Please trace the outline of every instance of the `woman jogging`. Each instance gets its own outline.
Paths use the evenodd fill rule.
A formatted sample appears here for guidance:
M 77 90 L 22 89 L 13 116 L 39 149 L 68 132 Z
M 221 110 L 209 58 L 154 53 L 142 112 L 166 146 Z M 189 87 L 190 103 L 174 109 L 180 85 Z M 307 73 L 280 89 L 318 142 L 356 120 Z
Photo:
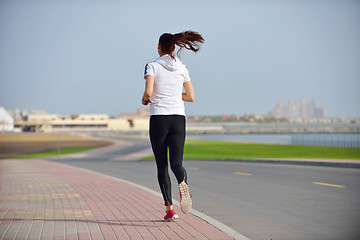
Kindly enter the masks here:
M 157 166 L 157 172 L 159 185 L 165 202 L 166 210 L 165 221 L 172 221 L 178 217 L 173 208 L 170 177 L 168 171 L 168 162 L 167 158 L 169 149 L 170 166 L 172 171 L 175 175 L 179 185 L 181 210 L 185 213 L 189 212 L 192 206 L 192 202 L 187 183 L 187 174 L 185 169 L 182 165 L 185 139 L 185 116 L 184 101 L 189 102 L 194 102 L 194 90 L 189 75 L 188 70 L 179 58 L 179 52 L 184 48 L 196 52 L 199 50 L 199 44 L 205 41 L 199 33 L 191 31 L 187 31 L 175 34 L 165 33 L 160 36 L 158 46 L 158 54 L 161 56 L 152 62 L 146 65 L 144 77 L 146 81 L 145 90 L 142 99 L 142 104 L 147 106 L 150 102 L 150 139 Z M 177 57 L 173 55 L 176 45 L 180 48 L 177 53 Z M 183 94 L 183 87 L 185 91 Z

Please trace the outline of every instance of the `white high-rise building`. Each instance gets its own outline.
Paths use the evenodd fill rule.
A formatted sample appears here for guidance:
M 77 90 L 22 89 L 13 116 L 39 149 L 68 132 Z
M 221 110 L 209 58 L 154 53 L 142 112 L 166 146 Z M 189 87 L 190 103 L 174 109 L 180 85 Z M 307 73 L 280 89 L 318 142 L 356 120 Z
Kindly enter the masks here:
M 294 102 L 294 101 L 290 99 L 288 104 L 287 105 L 279 103 L 277 105 L 269 114 L 271 116 L 280 118 L 295 119 L 299 118 L 302 119 L 320 119 L 327 118 L 327 110 L 326 108 L 322 108 L 317 106 L 315 101 L 311 101 L 310 103 L 306 103 L 305 99 L 303 98 L 298 102 Z
M 14 121 L 10 114 L 8 113 L 4 107 L 0 107 L 0 132 L 7 131 L 14 131 Z

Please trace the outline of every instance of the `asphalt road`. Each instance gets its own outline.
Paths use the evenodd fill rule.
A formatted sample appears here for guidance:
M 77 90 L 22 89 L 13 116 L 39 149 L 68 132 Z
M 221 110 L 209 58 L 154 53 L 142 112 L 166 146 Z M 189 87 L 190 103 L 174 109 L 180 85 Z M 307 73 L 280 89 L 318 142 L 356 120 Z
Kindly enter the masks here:
M 184 165 L 188 172 L 190 190 L 193 196 L 193 208 L 208 215 L 230 227 L 247 237 L 256 240 L 284 239 L 285 240 L 338 239 L 356 240 L 360 239 L 360 169 L 308 166 L 230 162 L 216 161 L 201 161 L 185 160 Z M 55 160 L 59 162 L 87 169 L 136 183 L 154 190 L 159 191 L 157 183 L 155 161 L 110 162 L 107 160 L 114 156 L 131 153 L 149 147 L 148 141 L 134 140 L 134 146 L 98 156 L 94 156 L 83 159 Z M 179 200 L 179 196 L 175 179 L 172 175 L 173 191 L 173 198 Z

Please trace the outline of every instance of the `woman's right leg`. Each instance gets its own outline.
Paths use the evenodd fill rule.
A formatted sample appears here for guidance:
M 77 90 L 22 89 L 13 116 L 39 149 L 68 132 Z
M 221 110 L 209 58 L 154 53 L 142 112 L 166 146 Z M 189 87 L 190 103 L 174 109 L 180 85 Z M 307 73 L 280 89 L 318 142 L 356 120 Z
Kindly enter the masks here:
M 150 117 L 150 131 L 149 129 L 150 139 L 151 143 L 156 162 L 157 168 L 157 173 L 159 185 L 162 193 L 165 204 L 168 208 L 172 205 L 171 182 L 168 170 L 167 150 L 168 146 L 167 140 L 168 128 L 168 123 L 166 116 L 159 116 L 155 115 Z
M 186 129 L 185 116 L 174 115 L 170 117 L 172 119 L 168 135 L 168 142 L 170 161 L 170 165 L 171 169 L 175 175 L 179 184 L 183 181 L 187 182 L 187 174 L 185 169 L 183 166 L 183 157 L 184 145 L 185 141 Z
M 168 136 L 168 143 L 170 155 L 170 162 L 171 168 L 176 177 L 179 184 L 180 196 L 180 205 L 181 209 L 184 213 L 188 213 L 192 206 L 192 202 L 187 183 L 187 174 L 185 169 L 182 164 L 183 160 L 183 155 L 185 139 L 186 132 L 185 127 L 185 116 L 173 115 L 175 116 L 171 116 L 172 122 Z

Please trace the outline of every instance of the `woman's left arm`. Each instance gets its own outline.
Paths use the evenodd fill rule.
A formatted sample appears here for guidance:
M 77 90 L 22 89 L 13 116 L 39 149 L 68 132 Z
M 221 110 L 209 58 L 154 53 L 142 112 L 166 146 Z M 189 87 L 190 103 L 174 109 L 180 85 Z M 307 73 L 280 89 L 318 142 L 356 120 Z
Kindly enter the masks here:
M 146 82 L 145 89 L 142 99 L 142 104 L 146 106 L 147 105 L 151 102 L 150 99 L 151 96 L 153 92 L 154 82 L 154 76 L 150 75 L 145 76 L 145 78 Z

